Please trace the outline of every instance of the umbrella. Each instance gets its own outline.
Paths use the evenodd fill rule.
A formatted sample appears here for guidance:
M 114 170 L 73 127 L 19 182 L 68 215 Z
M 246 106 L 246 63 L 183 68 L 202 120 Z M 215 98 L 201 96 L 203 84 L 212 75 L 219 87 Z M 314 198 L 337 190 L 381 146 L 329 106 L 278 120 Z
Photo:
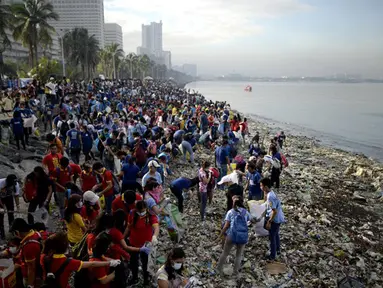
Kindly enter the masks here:
M 153 80 L 153 78 L 149 76 L 148 76 L 143 79 L 145 80 Z

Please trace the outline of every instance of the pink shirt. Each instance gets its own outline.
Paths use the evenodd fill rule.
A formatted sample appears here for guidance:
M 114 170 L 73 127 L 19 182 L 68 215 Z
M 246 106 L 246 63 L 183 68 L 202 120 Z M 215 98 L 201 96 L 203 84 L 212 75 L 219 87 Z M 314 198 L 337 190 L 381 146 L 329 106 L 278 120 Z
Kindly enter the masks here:
M 207 193 L 207 184 L 203 183 L 203 178 L 207 178 L 208 177 L 207 174 L 203 168 L 200 168 L 199 173 L 198 171 L 199 182 L 200 180 L 199 185 L 199 192 L 203 193 Z

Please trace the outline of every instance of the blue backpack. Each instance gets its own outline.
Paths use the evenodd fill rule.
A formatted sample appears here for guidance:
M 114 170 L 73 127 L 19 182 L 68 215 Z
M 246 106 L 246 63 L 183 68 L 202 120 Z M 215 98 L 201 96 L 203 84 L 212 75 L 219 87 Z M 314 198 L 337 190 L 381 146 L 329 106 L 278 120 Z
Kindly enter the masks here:
M 247 244 L 248 240 L 248 229 L 246 217 L 246 210 L 242 210 L 242 212 L 240 212 L 234 211 L 235 215 L 233 220 L 231 224 L 230 230 L 228 234 L 233 244 L 244 245 L 242 244 Z

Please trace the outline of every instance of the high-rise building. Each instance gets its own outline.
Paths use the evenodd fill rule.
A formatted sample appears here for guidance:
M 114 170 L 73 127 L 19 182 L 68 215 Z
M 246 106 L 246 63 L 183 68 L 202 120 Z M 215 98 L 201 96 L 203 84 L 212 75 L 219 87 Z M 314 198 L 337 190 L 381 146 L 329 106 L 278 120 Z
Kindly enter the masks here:
M 182 67 L 183 73 L 184 73 L 193 77 L 197 77 L 197 65 L 193 64 L 184 64 Z
M 111 45 L 111 44 L 115 43 L 119 45 L 119 48 L 123 49 L 123 38 L 122 27 L 116 23 L 105 23 L 104 26 L 104 38 L 105 46 Z
M 171 52 L 169 51 L 163 51 L 161 59 L 162 57 L 163 59 L 163 64 L 166 65 L 167 68 L 170 69 L 172 68 L 171 57 Z
M 99 46 L 103 49 L 105 45 L 104 34 L 104 7 L 103 0 L 85 0 L 81 1 L 77 0 L 49 0 L 53 5 L 55 11 L 60 17 L 59 21 L 54 21 L 51 23 L 55 28 L 58 33 L 64 33 L 75 28 L 86 28 L 90 36 L 95 34 L 95 38 L 99 41 Z
M 148 50 L 152 54 L 156 56 L 156 57 L 160 57 L 162 53 L 163 49 L 162 40 L 162 21 L 158 22 L 160 23 L 152 22 L 151 21 L 150 25 L 146 25 L 142 24 L 142 45 L 141 47 Z

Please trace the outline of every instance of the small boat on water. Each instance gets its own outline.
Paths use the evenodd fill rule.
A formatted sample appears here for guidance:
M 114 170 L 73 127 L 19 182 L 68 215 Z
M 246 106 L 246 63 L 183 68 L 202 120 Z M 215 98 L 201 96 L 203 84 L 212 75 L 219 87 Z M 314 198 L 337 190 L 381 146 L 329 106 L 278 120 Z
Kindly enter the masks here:
M 247 92 L 252 92 L 252 86 L 248 85 L 249 86 L 245 86 L 247 87 L 243 90 Z

